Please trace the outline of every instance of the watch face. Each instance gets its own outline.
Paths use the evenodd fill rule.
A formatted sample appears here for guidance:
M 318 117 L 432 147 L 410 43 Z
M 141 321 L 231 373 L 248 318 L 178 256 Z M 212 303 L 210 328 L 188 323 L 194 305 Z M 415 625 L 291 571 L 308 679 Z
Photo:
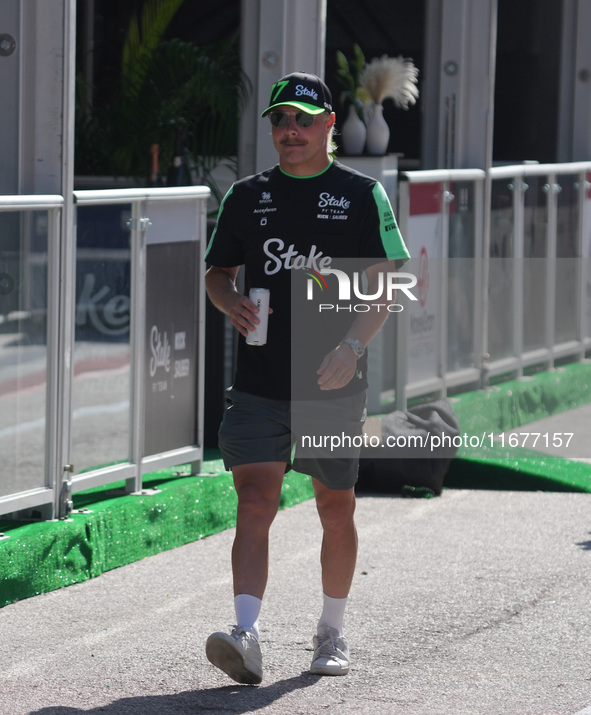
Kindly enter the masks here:
M 365 349 L 362 344 L 359 340 L 351 339 L 347 339 L 345 342 L 350 346 L 354 353 L 358 358 L 362 357 L 364 355 Z

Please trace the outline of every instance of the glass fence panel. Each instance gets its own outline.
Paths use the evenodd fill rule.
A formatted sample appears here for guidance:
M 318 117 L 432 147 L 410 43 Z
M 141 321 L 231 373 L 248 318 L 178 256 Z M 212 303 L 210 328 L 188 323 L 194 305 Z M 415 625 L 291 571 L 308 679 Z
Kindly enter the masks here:
M 547 194 L 544 188 L 547 184 L 547 176 L 528 176 L 526 180 L 528 187 L 524 195 L 524 263 L 523 286 L 524 306 L 523 347 L 526 352 L 549 346 L 546 328 L 547 323 L 548 247 L 548 213 Z
M 374 381 L 379 383 L 380 387 L 379 407 L 372 405 L 369 412 L 384 412 L 394 409 L 395 401 L 395 378 L 397 347 L 396 334 L 396 322 L 400 319 L 397 314 L 389 314 L 384 325 L 369 347 L 370 354 L 374 351 L 378 353 L 376 374 L 369 374 L 370 384 Z M 396 301 L 408 308 L 408 301 L 397 296 Z M 403 270 L 407 270 L 406 265 Z
M 374 338 L 375 342 L 369 347 L 370 355 L 374 351 L 378 351 L 378 369 L 376 374 L 369 373 L 370 387 L 374 381 L 380 385 L 378 405 L 368 405 L 369 414 L 391 411 L 395 408 L 395 357 L 397 353 L 396 348 L 396 328 L 395 321 L 399 318 L 395 315 L 389 315 L 387 320 L 380 333 Z
M 400 304 L 409 316 L 408 361 L 408 382 L 412 383 L 435 377 L 438 373 L 440 314 L 440 281 L 443 226 L 443 181 L 435 181 L 424 183 L 409 184 L 408 224 L 407 233 L 404 237 L 412 258 L 401 271 L 414 274 L 417 278 L 417 286 L 412 290 L 418 300 L 412 302 L 399 291 L 396 296 L 396 302 Z M 377 359 L 372 358 L 375 369 L 375 375 L 370 374 L 370 380 L 378 381 L 380 385 L 379 407 L 370 404 L 371 412 L 394 410 L 398 347 L 396 336 L 397 323 L 402 319 L 401 314 L 391 313 L 379 334 L 372 342 L 369 350 L 377 353 Z
M 48 351 L 47 347 L 48 265 L 48 211 L 0 213 L 0 460 L 0 497 L 46 486 L 46 414 Z
M 488 309 L 488 352 L 493 360 L 514 355 L 513 327 L 515 308 L 514 275 L 515 225 L 514 194 L 514 182 L 508 178 L 492 180 L 491 200 L 489 284 Z
M 444 182 L 435 182 L 410 184 L 409 234 L 411 238 L 409 248 L 411 259 L 404 267 L 404 271 L 414 274 L 417 278 L 416 295 L 418 300 L 408 303 L 409 320 L 408 373 L 409 384 L 430 380 L 439 375 L 440 357 L 440 338 L 442 319 L 442 307 L 441 302 L 442 278 L 443 236 L 444 231 L 443 212 Z
M 579 217 L 581 208 L 579 204 L 579 177 L 575 175 L 560 175 L 558 179 L 559 192 L 557 196 L 556 288 L 555 319 L 555 342 L 559 343 L 578 339 L 579 293 L 579 254 L 578 237 Z
M 450 208 L 448 242 L 448 288 L 447 353 L 447 368 L 449 372 L 474 365 L 475 308 L 476 303 L 475 285 L 476 197 L 475 193 L 477 186 L 474 182 L 455 182 L 450 189 L 455 198 Z
M 131 215 L 131 205 L 80 206 L 77 210 L 75 338 L 74 345 L 74 373 L 72 393 L 71 460 L 77 472 L 130 460 L 129 448 L 131 383 L 130 362 L 130 232 L 127 222 Z

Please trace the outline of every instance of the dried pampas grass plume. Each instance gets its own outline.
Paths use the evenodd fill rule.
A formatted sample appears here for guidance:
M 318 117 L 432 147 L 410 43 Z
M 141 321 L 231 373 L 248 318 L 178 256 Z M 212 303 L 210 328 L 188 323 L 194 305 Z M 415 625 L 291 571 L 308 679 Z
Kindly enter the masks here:
M 375 104 L 380 104 L 387 98 L 392 98 L 397 108 L 408 109 L 409 105 L 415 104 L 419 95 L 417 84 L 419 72 L 411 59 L 400 56 L 393 58 L 384 55 L 380 58 L 375 58 L 363 68 L 360 78 L 360 85 L 368 94 Z

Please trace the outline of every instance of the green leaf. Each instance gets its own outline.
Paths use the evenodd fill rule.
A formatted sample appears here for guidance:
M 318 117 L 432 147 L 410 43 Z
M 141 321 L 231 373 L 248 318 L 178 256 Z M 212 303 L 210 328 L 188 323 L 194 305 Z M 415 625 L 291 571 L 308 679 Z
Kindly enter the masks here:
M 129 24 L 128 33 L 123 49 L 122 62 L 122 84 L 125 91 L 134 92 L 142 83 L 148 71 L 150 62 L 154 52 L 161 40 L 172 19 L 185 0 L 146 0 L 141 10 L 141 25 L 136 16 L 132 17 Z
M 359 45 L 355 44 L 353 47 L 354 57 L 355 64 L 358 76 L 361 72 L 365 64 L 365 57 Z
M 164 32 L 173 15 L 174 6 L 180 6 L 182 0 L 162 1 L 146 0 L 141 23 L 135 18 L 130 22 L 119 84 L 100 105 L 89 106 L 86 88 L 81 77 L 77 86 L 76 131 L 76 173 L 81 174 L 104 174 L 134 177 L 140 181 L 147 179 L 150 166 L 150 145 L 159 144 L 160 172 L 165 175 L 174 155 L 176 130 L 181 126 L 184 137 L 184 153 L 197 177 L 212 186 L 212 169 L 222 161 L 230 165 L 237 150 L 238 125 L 240 113 L 252 88 L 240 65 L 239 33 L 235 33 L 228 41 L 205 47 L 176 39 L 163 42 Z
M 349 73 L 349 63 L 346 57 L 342 51 L 337 50 L 336 55 L 336 59 L 340 70 Z

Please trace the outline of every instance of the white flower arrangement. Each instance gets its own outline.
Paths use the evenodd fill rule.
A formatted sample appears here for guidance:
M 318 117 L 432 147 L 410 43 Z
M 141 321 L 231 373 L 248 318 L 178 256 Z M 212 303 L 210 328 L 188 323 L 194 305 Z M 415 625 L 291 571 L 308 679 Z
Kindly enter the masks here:
M 415 104 L 419 96 L 418 81 L 419 72 L 410 58 L 381 56 L 366 64 L 363 52 L 357 44 L 353 46 L 353 58 L 350 62 L 342 51 L 337 51 L 337 79 L 343 90 L 340 99 L 346 109 L 349 104 L 349 114 L 343 125 L 343 139 L 345 150 L 352 155 L 362 154 L 364 144 L 369 155 L 383 155 L 387 153 L 390 131 L 388 124 L 383 115 L 383 101 L 390 97 L 397 108 L 406 109 Z M 355 121 L 355 113 L 362 122 Z M 359 126 L 363 127 L 363 133 Z
M 391 98 L 399 109 L 407 109 L 417 101 L 419 94 L 417 85 L 419 72 L 410 58 L 383 56 L 379 58 L 374 58 L 370 63 L 365 65 L 359 77 L 359 84 L 375 104 L 381 104 L 386 98 Z

